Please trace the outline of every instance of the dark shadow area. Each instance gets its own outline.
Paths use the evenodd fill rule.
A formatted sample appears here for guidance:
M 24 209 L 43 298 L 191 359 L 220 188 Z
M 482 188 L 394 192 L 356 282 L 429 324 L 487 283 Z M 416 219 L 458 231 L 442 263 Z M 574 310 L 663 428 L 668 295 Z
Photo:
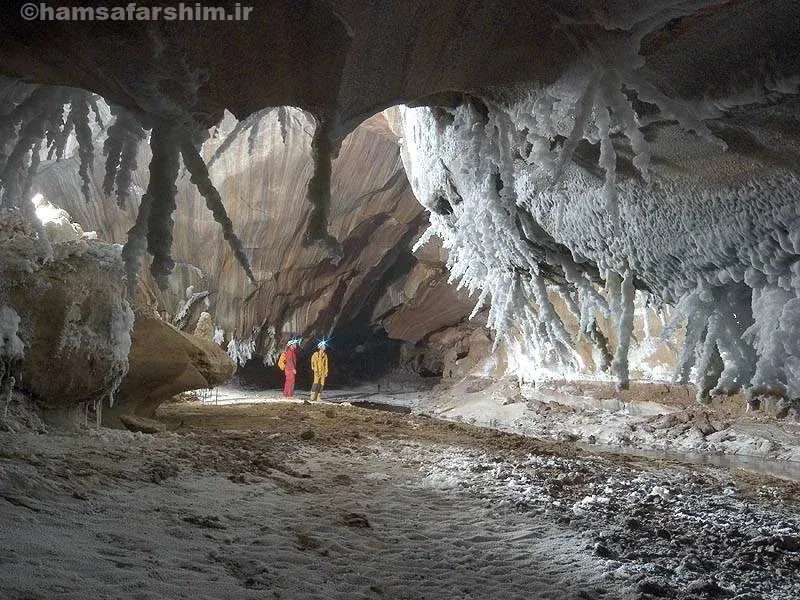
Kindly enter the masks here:
M 264 365 L 261 356 L 253 356 L 243 367 L 239 367 L 231 380 L 233 384 L 246 389 L 252 389 L 256 390 L 265 389 L 275 389 L 283 387 L 284 379 L 284 373 L 275 365 Z
M 349 327 L 335 332 L 331 337 L 331 346 L 328 350 L 330 369 L 328 388 L 343 385 L 351 386 L 368 381 L 378 380 L 392 372 L 399 364 L 403 342 L 389 338 L 382 328 L 375 332 L 368 324 L 351 323 Z
M 371 409 L 404 414 L 411 414 L 411 408 L 407 406 L 390 405 L 390 404 L 372 402 L 368 401 L 351 401 L 350 403 L 354 406 L 361 408 Z
M 328 331 L 327 323 L 333 322 L 338 313 L 346 323 L 334 329 L 328 337 L 330 341 L 327 351 L 329 362 L 329 373 L 325 388 L 337 389 L 343 386 L 349 387 L 383 378 L 399 367 L 404 341 L 390 339 L 382 326 L 374 324 L 376 307 L 384 293 L 392 284 L 405 278 L 417 262 L 413 254 L 403 247 L 411 241 L 406 240 L 400 244 L 397 252 L 387 254 L 374 270 L 374 279 L 364 282 L 345 304 L 341 302 L 347 288 L 344 281 L 330 302 L 330 310 L 311 326 L 312 331 Z M 233 382 L 243 388 L 256 389 L 283 388 L 283 373 L 275 366 L 264 366 L 261 356 L 255 356 L 234 375 Z M 318 338 L 304 339 L 304 346 L 298 350 L 298 371 L 296 379 L 296 389 L 309 390 L 313 380 L 310 363 Z M 377 224 L 374 220 L 358 235 L 350 234 L 345 249 L 345 256 L 356 253 L 365 245 L 361 238 L 370 234 Z M 409 229 L 409 237 L 415 235 L 422 222 Z M 384 215 L 377 220 L 388 218 Z

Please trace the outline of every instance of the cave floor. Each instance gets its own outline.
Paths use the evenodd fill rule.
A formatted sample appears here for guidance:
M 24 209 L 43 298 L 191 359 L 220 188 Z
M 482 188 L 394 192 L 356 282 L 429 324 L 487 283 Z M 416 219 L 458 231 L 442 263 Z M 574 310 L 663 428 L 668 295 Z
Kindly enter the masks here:
M 194 402 L 165 405 L 158 415 L 169 431 L 153 435 L 106 429 L 67 431 L 0 433 L 0 597 L 16 600 L 42 598 L 470 598 L 583 598 L 717 598 L 789 600 L 800 596 L 800 484 L 739 470 L 630 456 L 596 455 L 569 442 L 551 442 L 409 414 L 392 413 L 331 404 L 271 403 L 224 406 Z

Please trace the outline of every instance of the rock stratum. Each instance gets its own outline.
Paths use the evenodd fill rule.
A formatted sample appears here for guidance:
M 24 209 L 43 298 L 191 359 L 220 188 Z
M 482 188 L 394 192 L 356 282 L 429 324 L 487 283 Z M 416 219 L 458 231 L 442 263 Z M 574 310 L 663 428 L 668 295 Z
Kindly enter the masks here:
M 468 297 L 448 284 L 441 247 L 413 253 L 410 249 L 427 225 L 425 212 L 411 192 L 400 158 L 398 139 L 382 113 L 370 119 L 346 138 L 333 165 L 329 231 L 341 243 L 341 256 L 331 257 L 324 247 L 304 245 L 305 225 L 311 208 L 303 199 L 313 168 L 311 149 L 314 120 L 300 110 L 279 108 L 240 122 L 229 116 L 214 131 L 202 150 L 211 174 L 228 207 L 234 229 L 241 240 L 257 282 L 251 282 L 236 261 L 222 231 L 185 175 L 178 177 L 177 193 L 182 209 L 177 215 L 173 251 L 177 265 L 166 290 L 160 291 L 144 270 L 139 299 L 182 330 L 193 331 L 201 310 L 207 310 L 232 359 L 243 366 L 252 355 L 272 365 L 287 339 L 301 335 L 307 344 L 320 337 L 343 336 L 343 349 L 368 343 L 376 330 L 385 330 L 389 338 L 416 344 L 432 333 L 462 323 L 473 307 Z M 101 238 L 123 243 L 136 218 L 130 203 L 118 208 L 115 198 L 94 187 L 90 203 L 81 194 L 82 183 L 75 159 L 44 164 L 33 185 L 48 198 L 55 198 L 85 228 L 97 231 Z M 144 168 L 133 172 L 134 187 L 148 178 Z M 104 136 L 99 129 L 94 144 L 96 156 L 101 155 Z M 98 159 L 94 167 L 97 173 L 104 168 Z M 147 156 L 147 145 L 141 145 L 142 155 Z

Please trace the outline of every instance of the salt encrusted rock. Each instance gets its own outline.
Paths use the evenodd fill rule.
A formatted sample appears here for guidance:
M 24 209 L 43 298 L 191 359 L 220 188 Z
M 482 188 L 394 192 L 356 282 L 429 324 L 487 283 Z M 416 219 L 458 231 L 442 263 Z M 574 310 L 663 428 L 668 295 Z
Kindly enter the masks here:
M 214 333 L 214 324 L 211 315 L 207 312 L 203 311 L 200 316 L 196 327 L 193 334 L 205 340 L 212 340 Z
M 133 322 L 133 314 L 124 298 L 122 267 L 118 246 L 94 242 L 77 241 L 58 245 L 55 259 L 34 273 L 8 272 L 4 275 L 10 301 L 21 318 L 20 335 L 26 347 L 19 387 L 49 409 L 71 409 L 89 403 L 110 402 L 128 367 L 128 354 L 131 342 L 130 333 Z

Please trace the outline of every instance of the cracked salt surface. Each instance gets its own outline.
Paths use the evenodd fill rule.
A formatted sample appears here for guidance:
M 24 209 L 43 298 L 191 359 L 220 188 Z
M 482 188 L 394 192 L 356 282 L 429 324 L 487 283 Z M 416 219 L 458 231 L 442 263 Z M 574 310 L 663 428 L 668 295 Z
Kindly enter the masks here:
M 451 388 L 431 394 L 423 394 L 413 405 L 414 411 L 449 420 L 487 426 L 536 438 L 567 440 L 590 445 L 598 451 L 614 451 L 654 456 L 659 452 L 663 458 L 693 462 L 715 462 L 721 466 L 733 466 L 800 481 L 800 423 L 788 420 L 780 421 L 764 416 L 720 416 L 717 423 L 713 413 L 707 416 L 705 406 L 693 404 L 687 409 L 650 402 L 623 403 L 613 399 L 604 401 L 565 393 L 542 393 L 536 390 L 514 387 L 506 380 L 489 380 L 479 393 L 470 393 L 467 379 L 453 384 Z M 702 432 L 701 427 L 708 427 L 707 433 Z M 517 402 L 508 401 L 516 395 Z
M 601 568 L 610 579 L 630 583 L 645 597 L 720 598 L 784 600 L 800 597 L 800 521 L 796 505 L 781 502 L 777 491 L 764 486 L 758 490 L 758 500 L 743 496 L 730 476 L 717 469 L 675 466 L 656 470 L 628 469 L 598 459 L 588 460 L 553 457 L 530 456 L 520 462 L 509 462 L 495 455 L 459 453 L 441 457 L 422 468 L 427 486 L 481 497 L 497 509 L 513 507 L 518 513 L 536 519 L 540 514 L 572 531 L 605 563 Z
M 268 431 L 206 431 L 148 436 L 108 430 L 63 434 L 0 434 L 0 531 L 4 541 L 0 561 L 0 597 L 7 598 L 156 598 L 542 598 L 721 598 L 788 600 L 800 596 L 796 574 L 800 565 L 800 528 L 797 505 L 780 488 L 762 485 L 750 494 L 733 475 L 712 467 L 687 467 L 605 459 L 492 452 L 413 439 L 418 424 L 411 417 L 387 415 L 403 439 L 334 436 L 332 446 Z M 328 420 L 324 406 L 298 409 L 287 403 L 285 421 L 316 413 Z M 299 421 L 297 431 L 313 426 L 313 421 Z

